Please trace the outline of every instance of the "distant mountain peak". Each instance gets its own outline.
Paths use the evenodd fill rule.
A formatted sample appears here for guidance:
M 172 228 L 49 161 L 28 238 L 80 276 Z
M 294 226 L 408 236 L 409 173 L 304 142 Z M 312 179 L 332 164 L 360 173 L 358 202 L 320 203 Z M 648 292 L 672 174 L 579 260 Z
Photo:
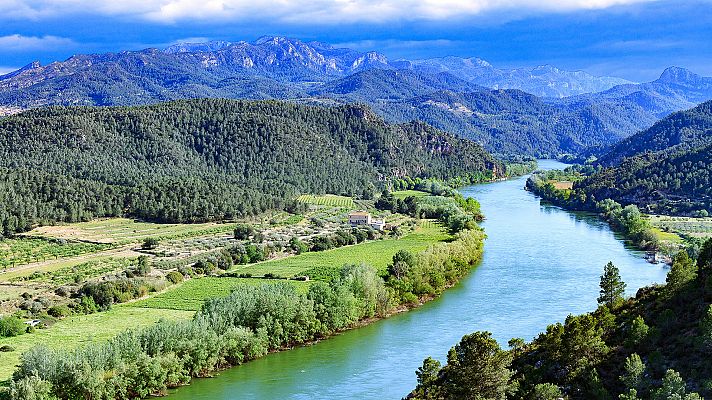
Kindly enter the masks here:
M 0 80 L 7 79 L 11 78 L 20 74 L 26 71 L 32 70 L 34 69 L 41 68 L 41 65 L 39 61 L 34 61 L 26 65 L 15 71 L 13 71 L 4 75 L 0 75 Z
M 233 42 L 225 41 L 210 41 L 206 42 L 198 42 L 194 43 L 188 42 L 182 43 L 178 43 L 170 46 L 164 50 L 167 53 L 173 54 L 177 53 L 196 52 L 208 52 L 220 50 L 228 47 L 234 44 Z
M 673 66 L 664 70 L 660 77 L 657 81 L 662 83 L 683 84 L 696 84 L 702 82 L 704 78 L 698 75 L 687 69 L 681 67 Z

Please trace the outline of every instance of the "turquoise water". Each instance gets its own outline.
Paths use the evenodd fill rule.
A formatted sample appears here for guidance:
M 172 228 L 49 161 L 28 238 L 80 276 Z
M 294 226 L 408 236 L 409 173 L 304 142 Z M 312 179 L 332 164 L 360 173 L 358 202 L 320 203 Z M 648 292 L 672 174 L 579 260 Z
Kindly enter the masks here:
M 481 265 L 456 287 L 449 290 L 440 298 L 416 309 L 337 336 L 314 345 L 277 353 L 223 372 L 217 378 L 196 380 L 189 386 L 178 389 L 169 398 L 178 399 L 400 399 L 416 385 L 415 372 L 427 355 L 444 360 L 447 351 L 465 334 L 479 330 L 489 330 L 504 347 L 511 337 L 531 339 L 549 324 L 564 319 L 567 315 L 590 311 L 596 307 L 599 277 L 605 264 L 612 260 L 618 267 L 631 295 L 640 287 L 656 282 L 664 282 L 667 271 L 663 266 L 648 264 L 640 253 L 628 248 L 604 223 L 589 214 L 568 212 L 552 206 L 541 204 L 539 199 L 523 189 L 526 177 L 514 180 L 472 186 L 461 190 L 464 195 L 478 198 L 487 218 L 483 225 L 488 236 Z M 564 165 L 555 161 L 540 160 L 540 169 L 560 168 Z

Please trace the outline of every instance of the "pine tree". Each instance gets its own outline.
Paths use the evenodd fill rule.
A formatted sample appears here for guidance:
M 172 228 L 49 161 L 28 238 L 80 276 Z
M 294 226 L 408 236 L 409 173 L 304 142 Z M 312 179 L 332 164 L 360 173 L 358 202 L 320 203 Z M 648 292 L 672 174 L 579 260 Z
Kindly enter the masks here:
M 597 302 L 610 308 L 614 308 L 624 300 L 624 296 L 626 285 L 621 278 L 619 270 L 611 261 L 604 267 L 604 271 L 600 281 L 600 295 Z

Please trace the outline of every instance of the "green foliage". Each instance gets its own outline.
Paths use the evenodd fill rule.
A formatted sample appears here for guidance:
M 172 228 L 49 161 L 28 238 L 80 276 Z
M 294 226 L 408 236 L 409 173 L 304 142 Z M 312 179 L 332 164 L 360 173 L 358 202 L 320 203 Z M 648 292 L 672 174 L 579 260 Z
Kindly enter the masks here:
M 152 250 L 157 248 L 159 244 L 159 240 L 157 238 L 153 237 L 149 237 L 144 239 L 141 247 L 145 250 Z
M 255 233 L 254 227 L 252 225 L 246 224 L 239 224 L 235 227 L 234 232 L 234 238 L 240 240 L 246 240 Z
M 535 400 L 555 400 L 564 397 L 560 389 L 557 385 L 549 383 L 544 383 L 535 385 L 532 393 L 528 399 Z
M 27 326 L 22 320 L 15 316 L 8 316 L 4 317 L 0 317 L 0 338 L 17 336 L 25 333 Z
M 629 347 L 634 347 L 640 345 L 648 337 L 649 331 L 649 327 L 641 316 L 636 316 L 638 317 L 634 318 L 631 324 L 629 333 L 627 338 L 626 343 Z
M 5 268 L 35 262 L 50 260 L 59 258 L 76 256 L 84 254 L 97 252 L 111 248 L 111 245 L 38 238 L 14 238 L 12 239 L 0 239 L 0 268 Z M 4 194 L 0 192 L 0 200 Z M 0 207 L 4 206 L 0 201 Z
M 686 251 L 680 251 L 675 257 L 670 270 L 667 275 L 666 280 L 667 283 L 666 288 L 670 291 L 675 291 L 687 283 L 693 280 L 697 277 L 697 264 L 691 259 Z
M 448 397 L 473 399 L 504 400 L 509 386 L 509 381 L 513 373 L 508 367 L 511 362 L 511 356 L 505 351 L 501 350 L 497 343 L 488 332 L 478 332 L 464 336 L 458 344 L 449 351 L 447 364 L 442 371 L 442 383 Z
M 624 384 L 626 389 L 637 391 L 643 389 L 645 381 L 644 380 L 646 367 L 639 355 L 633 352 L 625 361 L 624 368 L 624 374 L 619 377 L 622 383 Z
M 663 378 L 661 387 L 652 392 L 651 400 L 667 400 L 671 399 L 692 400 L 702 399 L 701 397 L 695 393 L 686 393 L 686 385 L 679 373 L 670 369 L 665 374 Z
M 291 250 L 297 255 L 301 254 L 309 250 L 307 244 L 302 241 L 297 237 L 292 237 L 289 241 L 288 245 Z
M 610 198 L 620 202 L 633 203 L 652 211 L 667 214 L 706 215 L 712 210 L 712 142 L 709 138 L 709 130 L 712 125 L 712 102 L 707 102 L 689 110 L 670 115 L 657 123 L 651 128 L 634 135 L 618 144 L 607 154 L 599 162 L 612 168 L 604 169 L 581 182 L 577 187 L 588 195 L 599 199 Z
M 708 349 L 712 349 L 712 305 L 710 305 L 703 317 L 700 321 L 699 328 L 702 340 L 705 345 Z
M 184 277 L 180 272 L 176 271 L 171 271 L 166 275 L 166 279 L 170 282 L 174 284 L 176 284 L 182 281 L 183 281 Z
M 604 267 L 604 271 L 600 281 L 600 295 L 598 299 L 598 303 L 606 306 L 611 309 L 617 307 L 624 299 L 625 289 L 626 285 L 621 279 L 619 270 L 611 261 Z
M 351 195 L 378 183 L 378 176 L 391 177 L 395 172 L 442 179 L 473 174 L 492 175 L 492 170 L 503 168 L 477 144 L 451 136 L 420 123 L 389 125 L 362 106 L 323 108 L 286 103 L 197 99 L 132 108 L 60 108 L 39 109 L 2 119 L 0 125 L 0 224 L 5 235 L 26 230 L 36 224 L 83 221 L 98 217 L 128 215 L 132 217 L 161 222 L 195 222 L 221 220 L 256 214 L 269 209 L 294 209 L 294 199 L 299 193 L 335 193 Z

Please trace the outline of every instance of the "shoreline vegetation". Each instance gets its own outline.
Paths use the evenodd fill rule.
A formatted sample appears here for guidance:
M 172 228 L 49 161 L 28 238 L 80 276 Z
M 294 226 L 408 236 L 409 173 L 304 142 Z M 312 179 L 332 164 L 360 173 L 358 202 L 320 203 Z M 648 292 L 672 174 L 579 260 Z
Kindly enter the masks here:
M 165 393 L 167 389 L 187 384 L 192 378 L 211 376 L 214 372 L 252 360 L 273 351 L 278 351 L 319 341 L 339 332 L 357 327 L 419 306 L 438 297 L 443 291 L 459 282 L 481 259 L 485 234 L 475 223 L 483 219 L 475 199 L 466 199 L 445 184 L 433 181 L 420 181 L 418 187 L 403 180 L 397 188 L 409 190 L 426 190 L 425 195 L 408 192 L 384 193 L 375 204 L 375 209 L 417 219 L 425 218 L 437 220 L 449 233 L 450 239 L 430 245 L 417 253 L 402 249 L 395 253 L 386 268 L 355 263 L 332 267 L 333 271 L 316 268 L 318 279 L 306 282 L 286 281 L 270 275 L 268 279 L 241 279 L 251 283 L 234 286 L 228 296 L 208 299 L 189 321 L 162 320 L 151 326 L 130 329 L 111 339 L 71 349 L 52 349 L 40 346 L 25 352 L 3 396 L 9 399 L 70 398 L 83 397 L 121 399 L 136 399 Z M 227 275 L 239 274 L 240 268 Z
M 96 344 L 69 351 L 60 351 L 37 347 L 22 355 L 20 365 L 11 382 L 7 397 L 11 399 L 92 397 L 97 398 L 140 398 L 165 393 L 166 389 L 186 384 L 194 377 L 206 377 L 217 371 L 263 356 L 269 352 L 282 350 L 327 338 L 333 334 L 413 308 L 435 298 L 447 288 L 456 284 L 481 258 L 484 233 L 477 229 L 459 232 L 452 242 L 435 245 L 415 257 L 406 251 L 397 253 L 386 277 L 380 277 L 377 270 L 366 265 L 349 265 L 341 269 L 339 278 L 328 282 L 313 282 L 306 293 L 300 293 L 287 282 L 240 287 L 227 297 L 208 300 L 191 321 L 161 321 L 149 328 L 129 330 L 102 344 Z
M 590 166 L 575 165 L 564 170 L 538 171 L 532 174 L 526 183 L 526 189 L 552 204 L 568 210 L 590 212 L 594 213 L 607 222 L 615 231 L 620 233 L 633 245 L 652 254 L 662 253 L 667 263 L 672 263 L 673 256 L 680 250 L 684 248 L 689 249 L 691 256 L 695 256 L 703 242 L 700 238 L 690 237 L 680 238 L 676 235 L 661 231 L 651 224 L 651 219 L 640 210 L 636 204 L 630 204 L 625 206 L 611 199 L 603 199 L 599 200 L 578 188 L 576 184 L 595 172 L 594 167 Z M 657 256 L 652 256 L 651 260 L 657 260 Z
M 712 366 L 709 362 L 712 346 L 712 238 L 704 244 L 696 260 L 683 251 L 677 253 L 664 285 L 655 285 L 640 289 L 634 298 L 624 298 L 625 285 L 616 266 L 609 262 L 601 274 L 598 310 L 577 316 L 569 315 L 564 322 L 550 325 L 530 343 L 518 338 L 510 339 L 507 349 L 502 349 L 489 332 L 477 332 L 466 335 L 448 352 L 446 365 L 428 356 L 416 373 L 418 385 L 406 398 L 414 400 L 440 400 L 456 398 L 481 399 L 560 399 L 583 400 L 596 399 L 643 400 L 700 400 L 712 394 Z

